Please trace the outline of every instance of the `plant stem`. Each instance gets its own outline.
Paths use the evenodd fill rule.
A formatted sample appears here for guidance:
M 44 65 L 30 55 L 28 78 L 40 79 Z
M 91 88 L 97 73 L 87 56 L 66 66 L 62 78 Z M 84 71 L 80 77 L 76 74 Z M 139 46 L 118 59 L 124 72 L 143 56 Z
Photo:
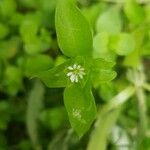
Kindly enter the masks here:
M 101 110 L 101 112 L 104 112 L 102 113 L 110 111 L 116 108 L 121 105 L 129 99 L 135 92 L 135 87 L 133 86 L 128 86 L 127 88 L 119 93 L 114 97 L 111 99 L 109 103 L 104 106 Z
M 147 128 L 147 114 L 146 116 L 147 109 L 146 111 L 145 96 L 144 91 L 142 87 L 136 87 L 136 95 L 138 100 L 138 104 L 139 118 L 139 122 L 140 120 L 139 124 L 139 128 L 138 135 L 139 133 L 138 140 L 138 147 L 142 146 L 141 145 L 141 143 L 143 139 L 145 136 L 145 135 Z

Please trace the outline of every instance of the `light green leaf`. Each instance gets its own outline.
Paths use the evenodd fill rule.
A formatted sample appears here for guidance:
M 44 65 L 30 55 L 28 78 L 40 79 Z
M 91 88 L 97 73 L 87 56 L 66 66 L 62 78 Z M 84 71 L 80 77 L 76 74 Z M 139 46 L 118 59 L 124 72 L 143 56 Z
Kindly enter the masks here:
M 61 50 L 66 56 L 73 57 L 81 55 L 83 56 L 91 55 L 92 51 L 92 34 L 88 22 L 85 18 L 81 13 L 80 11 L 76 6 L 74 0 L 59 0 L 57 5 L 55 19 L 56 31 L 57 33 L 58 43 Z
M 109 61 L 107 61 L 101 58 L 96 58 L 98 59 L 94 59 L 92 63 L 92 68 L 94 72 L 94 70 L 105 69 L 106 70 L 112 68 L 115 64 L 115 62 Z
M 102 33 L 98 33 L 94 38 L 93 44 L 94 50 L 95 55 L 99 54 L 99 56 L 103 53 L 107 52 L 108 50 L 109 38 L 109 34 L 106 32 L 100 32 Z
M 28 76 L 33 76 L 43 71 L 49 70 L 54 64 L 53 65 L 53 61 L 49 56 L 45 55 L 38 55 L 34 56 L 31 56 L 27 57 L 25 65 L 25 71 Z
M 95 29 L 95 25 L 97 18 L 101 11 L 102 13 L 103 9 L 104 11 L 105 5 L 104 3 L 98 3 L 94 4 L 88 7 L 83 7 L 82 10 L 83 15 L 84 15 L 90 24 L 93 29 Z
M 111 49 L 119 55 L 123 55 L 121 56 L 127 55 L 134 51 L 135 47 L 135 42 L 134 38 L 131 34 L 127 33 L 120 33 L 120 34 L 111 38 L 111 42 L 110 45 Z
M 78 84 L 72 84 L 71 86 L 67 87 L 66 88 L 64 92 L 64 103 L 68 113 L 69 118 L 72 128 L 76 131 L 80 138 L 86 132 L 87 132 L 94 120 L 96 115 L 96 106 L 94 100 L 94 98 L 91 92 L 90 87 L 88 87 L 88 85 L 83 88 Z
M 97 32 L 106 32 L 110 34 L 114 34 L 112 35 L 120 33 L 121 29 L 122 29 L 122 25 L 120 13 L 119 9 L 116 7 L 110 7 L 110 8 L 101 14 L 100 15 L 98 18 L 96 26 Z
M 94 38 L 93 43 L 94 52 L 93 50 L 93 57 L 96 58 L 102 58 L 106 60 L 107 61 L 114 61 L 115 59 L 116 54 L 112 51 L 109 49 L 109 38 L 110 38 L 108 33 L 106 32 L 102 32 L 98 33 Z
M 117 74 L 116 73 L 116 72 L 111 70 L 111 69 L 106 70 L 102 69 L 98 70 L 97 69 L 94 73 L 93 71 L 93 76 L 92 80 L 93 78 L 93 83 L 96 87 L 100 84 L 102 83 L 106 83 L 109 82 L 115 78 Z
M 92 79 L 95 86 L 97 86 L 101 83 L 109 82 L 109 81 L 113 80 L 116 76 L 116 72 L 112 70 L 112 66 L 113 67 L 115 63 L 113 62 L 108 62 L 103 59 L 99 58 L 97 60 L 96 58 L 93 62 L 92 69 Z
M 138 24 L 142 22 L 144 20 L 145 14 L 144 9 L 135 1 L 137 0 L 126 0 L 124 7 L 124 11 L 130 22 L 135 23 L 133 24 Z

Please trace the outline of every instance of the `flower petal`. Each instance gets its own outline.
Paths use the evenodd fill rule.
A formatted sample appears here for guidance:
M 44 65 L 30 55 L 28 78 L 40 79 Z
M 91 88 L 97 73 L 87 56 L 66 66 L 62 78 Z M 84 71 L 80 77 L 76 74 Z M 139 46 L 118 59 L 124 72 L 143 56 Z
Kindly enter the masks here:
M 77 67 L 76 63 L 75 65 L 74 63 L 73 68 L 76 69 Z
M 73 73 L 74 72 L 71 72 L 67 73 L 67 76 L 71 76 Z
M 76 74 L 75 79 L 76 84 L 78 81 L 78 76 Z
M 75 80 L 75 75 L 73 73 L 70 78 L 71 82 L 74 82 Z
M 68 68 L 69 70 L 73 70 L 73 67 L 69 66 Z

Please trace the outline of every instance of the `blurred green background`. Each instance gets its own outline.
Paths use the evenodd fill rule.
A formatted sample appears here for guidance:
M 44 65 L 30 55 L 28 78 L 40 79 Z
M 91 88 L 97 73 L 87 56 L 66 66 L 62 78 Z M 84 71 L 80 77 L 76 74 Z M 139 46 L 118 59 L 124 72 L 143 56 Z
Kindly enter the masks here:
M 63 102 L 63 89 L 49 89 L 37 79 L 30 79 L 34 74 L 51 68 L 62 63 L 67 59 L 62 54 L 59 49 L 57 42 L 55 27 L 55 9 L 57 0 L 0 0 L 0 150 L 52 150 L 85 150 L 90 140 L 90 136 L 95 127 L 93 125 L 88 133 L 80 139 L 76 135 L 71 128 Z M 136 95 L 131 98 L 127 102 L 123 104 L 122 109 L 116 123 L 110 131 L 107 141 L 107 150 L 137 150 L 136 143 L 140 143 L 140 150 L 150 150 L 150 84 L 148 83 L 150 80 L 150 0 L 78 0 L 78 5 L 84 15 L 90 23 L 93 34 L 93 57 L 99 57 L 107 60 L 116 62 L 115 70 L 118 74 L 115 80 L 107 84 L 98 83 L 93 86 L 93 91 L 98 109 L 103 105 L 107 103 L 116 95 L 130 84 L 135 85 L 135 77 L 137 82 L 142 81 L 144 90 L 143 92 L 146 112 L 146 118 L 140 116 L 141 105 L 139 106 L 137 100 Z M 144 132 L 139 123 L 143 118 L 146 123 Z M 101 132 L 105 128 L 101 126 Z M 139 142 L 138 136 L 142 137 Z M 143 131 L 139 135 L 139 130 Z

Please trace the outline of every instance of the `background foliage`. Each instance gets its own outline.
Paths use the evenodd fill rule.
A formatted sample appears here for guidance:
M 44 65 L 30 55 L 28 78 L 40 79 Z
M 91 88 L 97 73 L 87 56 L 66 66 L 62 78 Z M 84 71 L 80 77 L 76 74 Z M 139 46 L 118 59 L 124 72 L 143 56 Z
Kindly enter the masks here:
M 40 150 L 44 149 L 53 150 L 102 150 L 106 149 L 115 150 L 150 150 L 150 83 L 150 8 L 150 0 L 78 0 L 77 5 L 80 9 L 83 16 L 89 23 L 92 30 L 93 38 L 93 48 L 92 55 L 94 59 L 99 58 L 109 62 L 115 63 L 114 69 L 117 75 L 110 68 L 114 65 L 107 63 L 99 63 L 93 62 L 93 67 L 101 67 L 100 76 L 94 76 L 92 89 L 98 112 L 96 118 L 88 131 L 83 135 L 84 130 L 80 130 L 80 124 L 74 123 L 70 125 L 67 112 L 64 106 L 63 97 L 64 88 L 56 88 L 60 83 L 64 87 L 65 80 L 54 80 L 48 73 L 61 72 L 63 67 L 63 62 L 67 63 L 68 58 L 65 56 L 71 57 L 75 55 L 74 51 L 76 46 L 84 48 L 78 49 L 81 54 L 88 52 L 92 49 L 90 41 L 91 41 L 89 33 L 86 37 L 87 44 L 80 43 L 82 40 L 82 31 L 88 31 L 88 27 L 84 23 L 77 19 L 77 25 L 81 26 L 84 25 L 82 30 L 74 34 L 79 37 L 70 47 L 68 39 L 65 35 L 66 30 L 61 30 L 64 39 L 59 44 L 56 36 L 55 17 L 55 11 L 57 0 L 0 0 L 0 117 L 0 149 L 3 150 Z M 78 95 L 78 90 L 75 89 L 73 94 L 66 87 L 64 96 L 70 103 L 69 98 L 74 96 L 79 99 L 84 99 L 84 95 Z M 62 66 L 57 70 L 52 70 L 46 74 L 39 74 L 61 64 Z M 58 46 L 73 50 L 70 52 L 61 52 Z M 75 125 L 78 132 L 82 137 L 78 137 L 71 127 Z M 70 17 L 74 22 L 74 17 L 79 17 L 73 13 Z M 46 86 L 37 78 L 32 78 L 37 76 L 45 82 Z M 90 114 L 86 114 L 85 118 L 90 118 Z M 67 22 L 64 17 L 62 24 Z M 64 25 L 69 29 L 69 24 Z M 66 107 L 71 104 L 65 103 Z M 85 99 L 89 100 L 90 95 Z M 67 45 L 62 44 L 67 41 Z M 53 88 L 48 88 L 47 86 L 52 86 Z M 66 11 L 65 7 L 62 12 Z

